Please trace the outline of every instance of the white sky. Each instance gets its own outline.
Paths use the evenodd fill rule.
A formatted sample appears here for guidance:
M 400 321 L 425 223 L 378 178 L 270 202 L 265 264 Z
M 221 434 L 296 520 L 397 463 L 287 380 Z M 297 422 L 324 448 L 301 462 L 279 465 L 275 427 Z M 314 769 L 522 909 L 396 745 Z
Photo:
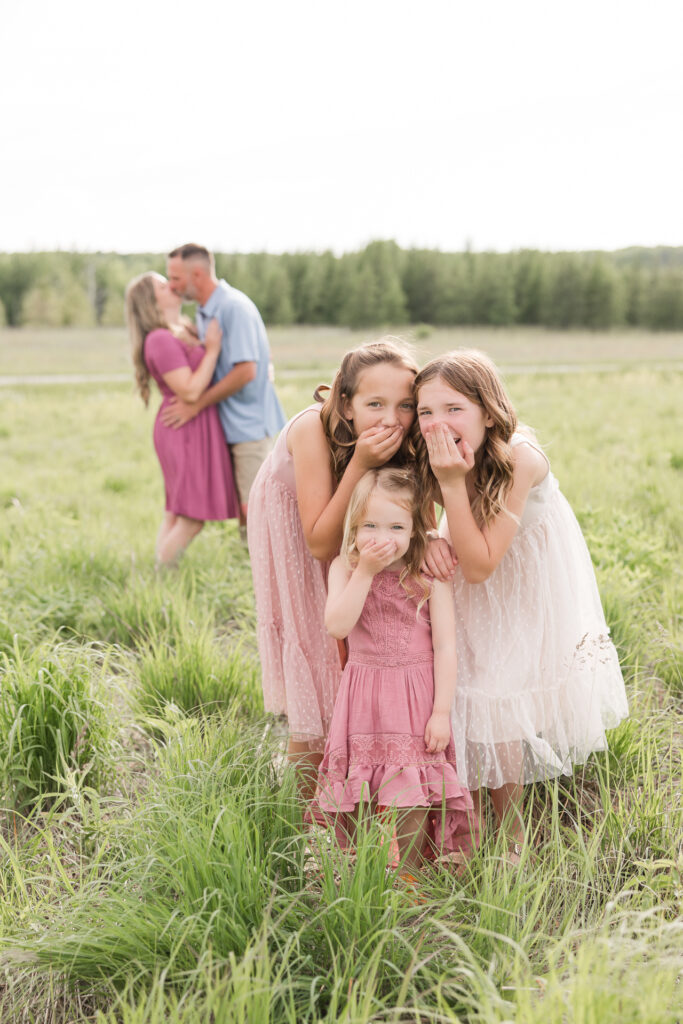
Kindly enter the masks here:
M 190 239 L 222 251 L 355 249 L 374 238 L 395 238 L 400 244 L 459 250 L 469 241 L 475 250 L 617 248 L 628 245 L 683 244 L 683 6 L 679 0 L 342 0 L 165 1 L 9 0 L 3 5 L 0 65 L 0 251 L 60 248 L 162 251 Z

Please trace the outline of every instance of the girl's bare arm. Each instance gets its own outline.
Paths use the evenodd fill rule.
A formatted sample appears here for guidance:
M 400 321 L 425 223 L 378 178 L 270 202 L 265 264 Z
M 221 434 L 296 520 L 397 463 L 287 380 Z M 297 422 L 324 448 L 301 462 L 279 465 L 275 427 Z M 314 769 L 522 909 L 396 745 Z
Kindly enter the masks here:
M 542 455 L 529 445 L 519 445 L 512 449 L 514 468 L 513 484 L 506 498 L 507 512 L 500 512 L 488 526 L 481 528 L 473 517 L 466 485 L 466 474 L 474 465 L 474 454 L 467 444 L 463 443 L 463 455 L 459 452 L 451 436 L 444 433 L 434 439 L 430 453 L 430 461 L 439 482 L 452 546 L 465 579 L 471 583 L 478 583 L 487 579 L 499 564 L 515 536 L 530 490 L 547 474 L 547 465 Z
M 298 505 L 305 539 L 310 552 L 315 558 L 326 561 L 334 557 L 340 549 L 343 532 L 344 518 L 354 487 L 367 470 L 386 461 L 395 449 L 395 441 L 389 428 L 376 428 L 363 432 L 357 440 L 353 455 L 335 490 L 329 447 L 318 413 L 301 416 L 291 427 L 288 436 L 288 444 L 293 457 Z
M 429 752 L 439 752 L 445 749 L 450 739 L 451 732 L 450 717 L 451 707 L 455 693 L 457 674 L 457 662 L 455 632 L 455 618 L 452 585 L 435 580 L 429 602 L 434 658 L 434 674 L 435 686 L 433 710 L 425 731 L 425 743 Z

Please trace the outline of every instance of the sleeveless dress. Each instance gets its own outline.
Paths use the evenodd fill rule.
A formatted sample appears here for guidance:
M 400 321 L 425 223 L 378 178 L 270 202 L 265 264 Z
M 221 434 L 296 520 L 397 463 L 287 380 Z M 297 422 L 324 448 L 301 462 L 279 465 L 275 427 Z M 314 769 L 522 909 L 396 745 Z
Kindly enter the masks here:
M 469 851 L 478 834 L 471 795 L 458 779 L 453 738 L 442 753 L 427 753 L 424 738 L 425 727 L 432 713 L 434 696 L 434 665 L 428 602 L 423 605 L 417 618 L 417 601 L 409 596 L 399 581 L 400 572 L 385 570 L 375 576 L 359 620 L 348 636 L 349 657 L 343 674 L 318 779 L 318 790 L 310 814 L 316 821 L 335 822 L 336 816 L 353 810 L 361 800 L 375 799 L 379 806 L 435 808 L 429 822 L 430 839 L 439 852 Z
M 144 361 L 151 375 L 156 381 L 163 398 L 155 421 L 153 434 L 155 447 L 164 478 L 167 511 L 201 521 L 239 518 L 240 508 L 230 458 L 216 407 L 209 407 L 177 430 L 161 423 L 161 412 L 175 396 L 163 379 L 163 375 L 184 366 L 196 371 L 204 355 L 204 346 L 187 344 L 165 329 L 156 329 L 147 335 L 144 345 Z
M 328 731 L 341 674 L 338 647 L 324 627 L 324 611 L 327 595 L 327 565 L 314 559 L 307 546 L 298 509 L 293 459 L 287 448 L 289 427 L 302 416 L 319 416 L 320 406 L 315 404 L 292 418 L 281 432 L 273 449 L 260 468 L 251 490 L 247 527 L 257 613 L 257 632 L 265 707 L 268 712 L 287 715 L 290 739 L 308 743 L 311 750 L 322 751 Z
M 591 752 L 608 748 L 604 730 L 614 727 L 629 714 L 624 684 L 616 652 L 605 621 L 591 559 L 580 527 L 549 468 L 546 477 L 530 491 L 517 533 L 499 565 L 486 581 L 471 585 L 457 569 L 454 584 L 458 670 L 458 682 L 452 716 L 457 762 L 461 777 L 469 788 L 498 788 L 506 783 L 527 783 L 572 773 L 572 765 L 585 762 Z M 524 443 L 542 450 L 520 433 L 511 439 L 512 447 Z

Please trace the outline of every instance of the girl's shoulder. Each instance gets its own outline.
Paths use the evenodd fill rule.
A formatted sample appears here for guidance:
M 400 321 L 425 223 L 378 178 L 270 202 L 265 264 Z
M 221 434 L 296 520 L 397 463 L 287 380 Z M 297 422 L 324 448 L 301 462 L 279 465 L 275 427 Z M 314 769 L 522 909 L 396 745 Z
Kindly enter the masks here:
M 510 440 L 511 455 L 515 470 L 516 479 L 519 475 L 529 478 L 531 486 L 535 486 L 547 476 L 550 468 L 550 463 L 535 437 L 524 432 L 516 432 Z
M 308 446 L 316 441 L 327 443 L 320 417 L 320 405 L 316 404 L 307 407 L 292 418 L 285 428 L 288 451 L 292 455 L 292 445 L 302 442 Z

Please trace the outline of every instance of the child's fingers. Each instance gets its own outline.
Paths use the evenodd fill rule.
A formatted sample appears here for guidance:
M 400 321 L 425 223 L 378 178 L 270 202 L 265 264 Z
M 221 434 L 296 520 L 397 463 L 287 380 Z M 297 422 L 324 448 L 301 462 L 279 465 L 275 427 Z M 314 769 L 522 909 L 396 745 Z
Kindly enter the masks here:
M 432 569 L 432 574 L 445 581 L 451 579 L 455 572 L 457 564 L 450 545 L 444 538 L 440 538 L 430 542 L 425 556 L 425 560 Z
M 372 445 L 379 451 L 383 451 L 391 448 L 395 446 L 399 446 L 403 437 L 403 429 L 398 425 L 393 428 L 386 428 L 389 432 L 384 436 L 378 436 Z
M 469 469 L 473 468 L 475 459 L 474 458 L 474 451 L 468 442 L 463 440 L 461 443 L 462 447 L 462 452 L 463 458 Z

